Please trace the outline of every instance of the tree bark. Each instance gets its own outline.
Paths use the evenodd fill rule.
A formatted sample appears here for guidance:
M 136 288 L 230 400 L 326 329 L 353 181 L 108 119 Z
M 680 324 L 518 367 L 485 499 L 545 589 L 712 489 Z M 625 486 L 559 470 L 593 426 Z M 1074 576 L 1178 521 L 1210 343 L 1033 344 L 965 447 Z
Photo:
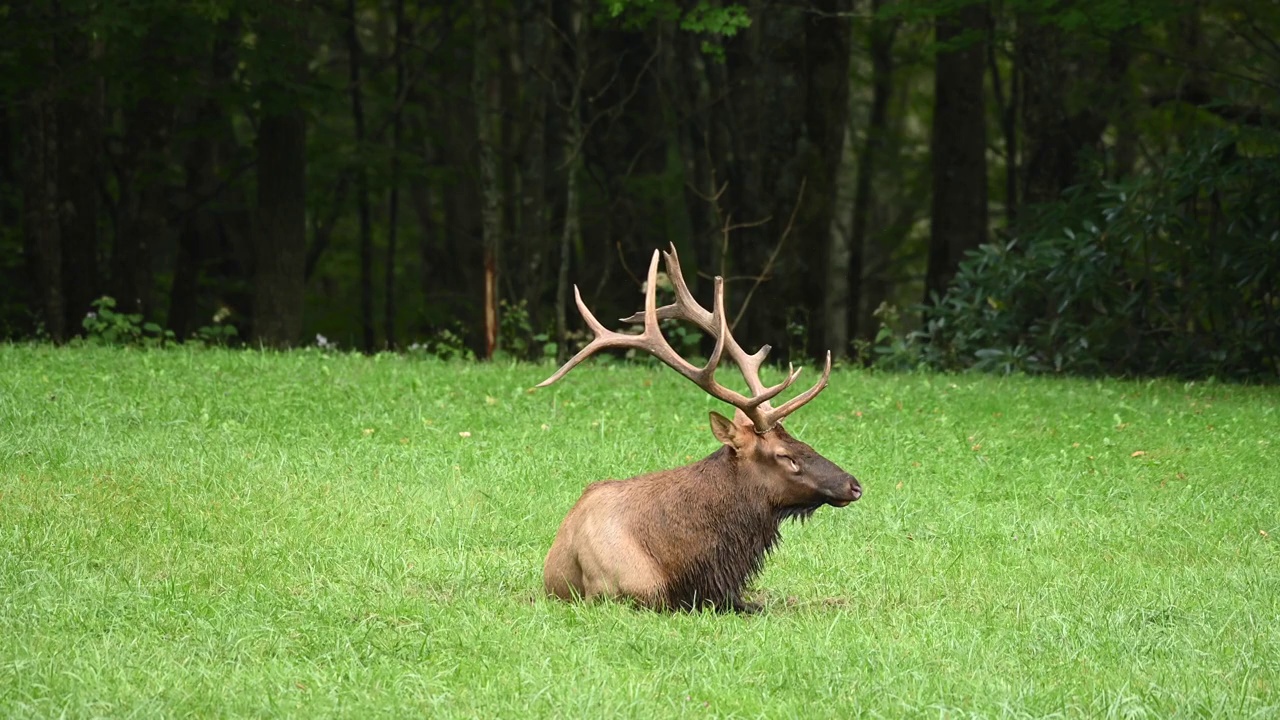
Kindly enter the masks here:
M 1011 225 L 1016 218 L 1018 203 L 1018 147 L 1017 118 L 1019 97 L 1017 68 L 1011 72 L 1007 99 L 1000 69 L 997 20 L 993 12 L 988 15 L 988 28 L 986 52 L 991 85 L 1002 135 L 1005 154 L 1005 193 L 1004 204 L 1006 225 Z
M 893 89 L 893 47 L 897 26 L 894 21 L 874 17 L 868 31 L 868 47 L 871 61 L 872 101 L 864 136 L 857 163 L 857 181 L 851 211 L 849 278 L 851 293 L 850 336 L 866 340 L 873 338 L 875 334 L 871 314 L 881 302 L 881 294 L 870 292 L 866 282 L 866 265 L 869 224 L 873 201 L 873 183 L 879 164 L 878 160 L 885 150 L 889 130 L 888 115 Z M 872 13 L 878 15 L 885 0 L 872 0 Z
M 45 330 L 51 340 L 58 343 L 65 341 L 66 333 L 62 267 L 63 263 L 62 238 L 57 204 L 59 195 L 58 180 L 58 120 L 55 103 L 39 93 L 29 101 L 26 128 L 26 149 L 24 167 L 25 184 L 24 199 L 25 232 L 33 249 L 34 288 Z
M 1022 134 L 1021 201 L 1024 206 L 1053 201 L 1078 180 L 1080 150 L 1098 142 L 1107 123 L 1100 110 L 1110 104 L 1111 87 L 1105 78 L 1107 58 L 1099 59 L 1071 48 L 1060 27 L 1028 13 L 1019 15 L 1015 44 L 1021 102 L 1019 107 Z M 1089 103 L 1074 109 L 1069 102 L 1079 86 L 1087 82 L 1092 96 Z
M 802 289 L 797 294 L 805 303 L 809 318 L 822 320 L 823 328 L 812 328 L 810 335 L 814 344 L 823 340 L 825 348 L 811 348 L 819 355 L 825 349 L 839 357 L 848 354 L 849 288 L 836 288 L 840 308 L 833 308 L 835 302 L 824 297 L 823 264 L 834 264 L 828 253 L 829 244 L 822 241 L 824 234 L 829 234 L 837 208 L 837 179 L 849 123 L 849 68 L 851 52 L 851 22 L 848 16 L 853 6 L 849 0 L 822 0 L 811 4 L 819 12 L 808 15 L 804 23 L 806 108 L 799 146 L 805 168 L 800 179 L 804 186 L 803 205 L 795 215 L 797 224 L 787 241 L 800 249 L 798 253 L 820 261 L 801 268 L 796 275 Z M 801 199 L 799 191 L 786 205 L 794 207 Z M 783 232 L 783 215 L 779 214 L 779 232 Z M 826 310 L 834 310 L 834 316 L 827 315 Z
M 184 163 L 187 211 L 178 234 L 178 245 L 173 268 L 173 280 L 169 298 L 168 328 L 180 339 L 186 339 L 196 327 L 195 320 L 200 270 L 214 231 L 210 214 L 202 205 L 213 191 L 216 182 L 214 144 L 209 137 L 197 137 L 189 143 Z M 199 111 L 199 115 L 206 118 L 217 109 L 205 104 Z
M 547 0 L 531 0 L 522 4 L 521 32 L 524 51 L 519 77 L 524 98 L 522 120 L 524 127 L 522 147 L 522 161 L 519 166 L 521 193 L 516 237 L 521 238 L 523 257 L 518 270 L 523 297 L 536 327 L 542 327 L 539 306 L 543 305 L 548 258 L 554 251 L 554 238 L 550 236 L 547 182 L 547 143 L 548 83 L 544 80 L 551 70 L 547 25 L 550 14 Z
M 984 42 L 970 39 L 962 46 L 937 53 L 935 73 L 935 103 L 932 125 L 931 147 L 933 178 L 930 243 L 925 288 L 925 302 L 943 296 L 965 252 L 986 242 L 988 222 L 985 109 L 983 100 Z M 936 38 L 939 43 L 953 42 L 965 35 L 982 37 L 985 26 L 985 6 L 974 4 L 937 19 Z
M 837 173 L 835 198 L 836 210 L 833 214 L 828 232 L 827 260 L 824 275 L 824 301 L 823 316 L 825 320 L 823 344 L 839 357 L 845 355 L 849 345 L 851 317 L 857 318 L 856 285 L 851 283 L 853 276 L 850 270 L 852 255 L 850 213 L 842 212 L 842 208 L 852 207 L 855 196 L 857 161 L 853 148 L 852 128 L 847 127 L 841 158 L 841 165 Z
M 120 310 L 151 315 L 153 308 L 154 280 L 154 261 L 159 249 L 164 247 L 168 232 L 165 201 L 168 188 L 165 181 L 176 109 L 163 79 L 144 76 L 130 81 L 132 95 L 136 96 L 124 112 L 123 155 L 118 161 L 119 219 L 112 247 L 110 288 Z M 174 40 L 160 24 L 149 28 L 143 40 L 142 61 L 150 66 L 160 67 L 175 63 L 178 53 Z
M 373 275 L 374 252 L 371 223 L 371 209 L 367 168 L 364 159 L 364 147 L 366 138 L 361 69 L 363 52 L 358 33 L 358 20 L 356 12 L 356 0 L 346 0 L 346 35 L 349 65 L 349 77 L 352 113 L 357 151 L 355 173 L 356 195 L 359 228 L 360 282 L 360 312 L 362 335 L 362 347 L 365 353 L 372 353 L 375 349 L 375 341 Z
M 572 250 L 578 241 L 581 231 L 579 179 L 585 130 L 582 117 L 582 103 L 586 89 L 589 57 L 587 46 L 587 11 L 583 2 L 579 0 L 572 5 L 569 37 L 573 45 L 572 51 L 573 63 L 570 73 L 572 79 L 571 94 L 565 116 L 564 155 L 567 168 L 565 214 L 560 241 L 556 296 L 557 362 L 564 363 L 568 358 L 568 313 L 569 277 Z
M 256 146 L 258 158 L 258 184 L 257 239 L 255 246 L 254 333 L 257 341 L 266 347 L 287 348 L 298 342 L 301 333 L 305 286 L 303 276 L 306 246 L 305 225 L 305 151 L 306 121 L 302 109 L 282 109 L 261 118 Z
M 386 347 L 393 350 L 398 347 L 397 326 L 396 279 L 397 247 L 399 224 L 399 187 L 401 175 L 400 154 L 402 139 L 402 99 L 405 93 L 406 73 L 404 50 L 406 35 L 405 0 L 395 0 L 395 30 L 393 52 L 393 61 L 395 73 L 395 100 L 391 147 L 390 187 L 388 201 L 388 220 L 384 291 L 384 334 Z
M 173 280 L 169 299 L 168 326 L 178 339 L 185 339 L 202 325 L 196 318 L 200 308 L 200 290 L 206 264 L 232 266 L 251 265 L 233 249 L 229 258 L 220 258 L 219 239 L 223 219 L 219 210 L 219 195 L 233 195 L 220 187 L 220 174 L 226 170 L 221 166 L 233 136 L 225 111 L 215 98 L 229 86 L 237 59 L 235 51 L 239 20 L 228 19 L 218 25 L 204 72 L 208 85 L 188 112 L 187 126 L 204 128 L 187 145 L 184 161 L 185 185 L 184 214 L 173 266 Z M 216 278 L 214 285 L 226 285 L 228 279 Z
M 493 66 L 496 60 L 495 33 L 494 21 L 490 16 L 494 9 L 487 3 L 478 2 L 474 5 L 475 33 L 472 85 L 472 96 L 476 104 L 479 174 L 482 200 L 481 215 L 484 279 L 483 295 L 484 329 L 484 357 L 491 360 L 499 344 L 498 272 L 503 222 L 503 200 L 497 151 L 500 115 L 497 111 L 501 96 L 499 77 Z
M 300 85 L 306 81 L 306 29 L 298 9 L 285 0 L 269 5 L 270 15 L 264 21 L 262 30 L 278 38 L 271 61 L 279 68 L 265 69 L 260 98 L 261 107 L 256 146 L 258 178 L 254 252 L 254 297 L 253 340 L 264 347 L 287 348 L 300 341 L 305 300 L 306 218 L 306 116 L 301 99 L 289 86 L 276 79 L 282 77 Z
M 65 303 L 65 327 L 68 334 L 76 334 L 81 328 L 82 320 L 99 294 L 98 233 L 99 199 L 98 176 L 101 171 L 102 123 L 101 95 L 96 80 L 91 79 L 70 92 L 65 92 L 57 107 L 58 119 L 59 205 L 62 245 L 62 275 Z M 63 67 L 92 62 L 91 38 L 73 32 L 68 38 L 62 61 Z
M 555 307 L 557 338 L 557 362 L 563 364 L 569 358 L 568 315 L 569 277 L 571 265 L 571 255 L 580 233 L 580 216 L 578 182 L 578 163 L 575 159 L 567 170 L 565 220 L 560 241 Z

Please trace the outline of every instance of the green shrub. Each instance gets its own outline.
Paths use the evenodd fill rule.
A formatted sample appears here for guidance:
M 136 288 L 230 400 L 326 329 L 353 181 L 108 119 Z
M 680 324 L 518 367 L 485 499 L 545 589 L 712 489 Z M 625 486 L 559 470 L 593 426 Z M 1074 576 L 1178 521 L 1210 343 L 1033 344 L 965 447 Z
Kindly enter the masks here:
M 947 293 L 924 308 L 924 327 L 907 338 L 909 347 L 927 365 L 948 369 L 972 368 L 994 371 L 1275 378 L 1280 376 L 1280 189 L 1280 158 L 1273 147 L 1249 156 L 1240 150 L 1247 138 L 1223 132 L 1190 149 L 1177 162 L 1157 172 L 1127 180 L 1073 189 L 1060 202 L 1035 210 L 1011 239 L 994 242 L 968 254 Z
M 86 332 L 86 341 L 106 345 L 126 345 L 155 346 L 176 342 L 173 331 L 161 328 L 157 323 L 145 321 L 141 313 L 123 313 L 116 310 L 117 304 L 113 297 L 104 296 L 90 303 L 94 310 L 88 313 L 82 321 L 82 325 Z

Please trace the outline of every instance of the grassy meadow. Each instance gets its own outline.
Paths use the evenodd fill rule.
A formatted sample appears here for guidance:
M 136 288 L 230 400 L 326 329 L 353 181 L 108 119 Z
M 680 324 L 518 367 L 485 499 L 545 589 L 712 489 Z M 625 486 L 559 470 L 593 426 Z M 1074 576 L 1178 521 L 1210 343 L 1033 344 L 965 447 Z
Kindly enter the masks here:
M 806 525 L 791 523 L 749 597 L 766 605 L 761 615 L 655 614 L 616 604 L 566 604 L 541 598 L 541 564 L 556 528 L 587 482 L 685 464 L 716 449 L 705 418 L 718 404 L 667 369 L 588 362 L 551 388 L 529 392 L 551 366 L 455 364 L 396 356 L 0 346 L 0 717 L 296 716 L 391 717 L 1278 717 L 1280 707 L 1280 390 L 1215 384 L 877 374 L 838 369 L 825 393 L 794 416 L 787 429 L 860 478 L 866 495 L 847 509 L 822 508 Z

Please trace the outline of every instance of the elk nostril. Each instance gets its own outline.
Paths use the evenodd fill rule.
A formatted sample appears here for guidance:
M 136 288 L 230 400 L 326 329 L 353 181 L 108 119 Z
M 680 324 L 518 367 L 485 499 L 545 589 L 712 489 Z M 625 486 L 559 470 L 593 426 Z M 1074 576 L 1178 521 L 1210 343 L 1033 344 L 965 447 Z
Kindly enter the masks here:
M 859 483 L 855 480 L 851 480 L 851 493 L 854 499 L 856 500 L 860 498 L 862 494 L 862 490 Z

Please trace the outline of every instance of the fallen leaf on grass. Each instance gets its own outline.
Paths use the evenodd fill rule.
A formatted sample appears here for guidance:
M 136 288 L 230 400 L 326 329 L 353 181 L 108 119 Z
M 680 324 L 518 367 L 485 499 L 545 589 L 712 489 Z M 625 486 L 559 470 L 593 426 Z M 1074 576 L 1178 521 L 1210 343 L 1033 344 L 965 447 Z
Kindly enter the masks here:
M 1144 456 L 1148 453 L 1139 449 L 1138 451 L 1134 451 L 1131 455 L 1131 457 L 1135 458 Z
M 1260 536 L 1264 538 L 1269 538 L 1269 533 L 1265 530 L 1260 529 L 1259 532 Z
M 362 430 L 362 434 L 367 437 L 371 435 L 376 431 L 372 428 L 366 428 Z
M 471 433 L 468 431 L 459 431 L 459 436 L 463 438 L 467 438 L 471 437 Z

